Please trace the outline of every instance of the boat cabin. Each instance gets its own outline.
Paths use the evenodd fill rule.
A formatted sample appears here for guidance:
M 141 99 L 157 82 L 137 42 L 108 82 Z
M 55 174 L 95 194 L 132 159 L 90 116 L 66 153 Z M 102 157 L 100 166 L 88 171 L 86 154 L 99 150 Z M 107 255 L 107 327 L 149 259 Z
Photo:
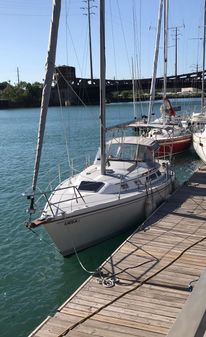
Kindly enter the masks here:
M 106 143 L 106 157 L 107 161 L 119 161 L 146 162 L 150 162 L 154 161 L 154 152 L 158 150 L 159 146 L 158 142 L 154 140 L 143 137 L 133 136 L 127 136 L 121 137 L 114 138 Z M 96 165 L 100 160 L 100 151 L 98 151 L 95 161 Z

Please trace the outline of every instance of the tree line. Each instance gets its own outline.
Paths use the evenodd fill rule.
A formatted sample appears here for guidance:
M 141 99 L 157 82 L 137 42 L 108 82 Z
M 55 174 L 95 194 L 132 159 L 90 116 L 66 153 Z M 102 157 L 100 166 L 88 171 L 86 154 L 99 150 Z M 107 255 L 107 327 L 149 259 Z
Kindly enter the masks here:
M 7 82 L 1 82 L 0 85 L 0 98 L 1 102 L 7 102 L 8 107 L 36 107 L 40 106 L 41 101 L 42 87 L 43 86 L 41 83 L 37 82 L 31 84 L 23 81 L 22 81 L 17 84 L 12 85 L 11 83 Z

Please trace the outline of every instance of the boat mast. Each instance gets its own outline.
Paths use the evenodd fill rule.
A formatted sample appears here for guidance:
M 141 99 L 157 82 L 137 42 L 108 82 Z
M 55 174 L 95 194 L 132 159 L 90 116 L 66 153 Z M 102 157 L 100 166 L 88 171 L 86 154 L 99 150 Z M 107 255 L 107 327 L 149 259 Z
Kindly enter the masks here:
M 202 88 L 201 103 L 201 107 L 203 110 L 204 104 L 204 85 L 205 69 L 205 48 L 206 32 L 206 0 L 205 0 L 204 5 L 204 26 L 203 30 L 204 28 L 203 39 L 203 63 L 202 80 Z
M 106 127 L 105 110 L 105 2 L 104 0 L 100 0 L 100 53 L 100 137 L 101 159 L 101 174 L 104 175 L 106 171 L 105 168 L 106 155 L 105 152 L 105 131 Z
M 133 114 L 135 120 L 137 118 L 136 109 L 136 102 L 135 87 L 135 75 L 134 66 L 133 57 L 131 61 L 132 63 L 132 85 L 133 101 Z
M 149 108 L 148 115 L 148 123 L 150 123 L 152 114 L 155 96 L 155 87 L 156 81 L 157 69 L 159 50 L 160 40 L 161 26 L 162 16 L 163 0 L 160 0 L 159 5 L 158 17 L 157 32 L 156 36 L 155 49 L 153 67 L 153 74 L 151 83 L 150 94 Z
M 164 82 L 163 93 L 163 97 L 167 96 L 166 95 L 167 85 L 167 67 L 168 49 L 168 16 L 169 0 L 164 0 Z
M 42 150 L 46 119 L 49 102 L 52 83 L 55 66 L 56 49 L 57 43 L 58 30 L 60 14 L 61 6 L 61 0 L 53 0 L 53 11 L 52 18 L 50 26 L 50 34 L 48 48 L 48 52 L 46 62 L 46 73 L 43 87 L 41 104 L 40 117 L 38 133 L 38 138 L 36 152 L 32 185 L 32 191 L 34 192 L 36 189 L 38 175 Z

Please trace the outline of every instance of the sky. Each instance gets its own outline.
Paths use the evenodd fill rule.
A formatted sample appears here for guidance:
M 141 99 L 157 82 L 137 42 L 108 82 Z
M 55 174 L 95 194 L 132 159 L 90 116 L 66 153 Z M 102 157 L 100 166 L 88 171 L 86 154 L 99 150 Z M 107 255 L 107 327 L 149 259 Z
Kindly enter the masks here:
M 0 52 L 0 82 L 9 81 L 13 84 L 17 82 L 17 67 L 20 81 L 34 83 L 35 81 L 42 82 L 45 75 L 45 63 L 46 59 L 50 24 L 52 12 L 52 0 L 0 0 L 0 41 L 1 45 Z M 157 21 L 159 4 L 159 0 L 105 0 L 106 14 L 106 78 L 111 79 L 132 79 L 132 62 L 136 78 L 150 78 L 152 74 L 153 60 Z M 174 27 L 178 27 L 178 74 L 195 71 L 197 65 L 201 70 L 202 58 L 202 46 L 203 26 L 204 0 L 169 0 L 169 9 L 168 74 L 173 76 L 175 69 L 175 50 Z M 60 21 L 56 59 L 56 65 L 67 65 L 76 67 L 76 77 L 89 78 L 90 74 L 88 32 L 88 17 L 84 15 L 86 11 L 81 7 L 86 7 L 88 1 L 74 0 L 62 0 L 61 16 Z M 93 70 L 94 78 L 99 78 L 99 0 L 91 0 L 92 12 L 91 18 Z M 158 66 L 158 76 L 163 76 L 163 43 L 161 39 Z

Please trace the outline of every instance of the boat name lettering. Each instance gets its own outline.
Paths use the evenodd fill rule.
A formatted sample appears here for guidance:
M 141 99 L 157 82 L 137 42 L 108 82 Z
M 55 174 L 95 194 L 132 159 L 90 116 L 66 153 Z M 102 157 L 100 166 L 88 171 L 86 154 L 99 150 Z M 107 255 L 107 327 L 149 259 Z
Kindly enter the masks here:
M 72 220 L 65 221 L 64 225 L 68 225 L 73 224 L 79 222 L 79 220 L 77 219 L 70 219 Z

